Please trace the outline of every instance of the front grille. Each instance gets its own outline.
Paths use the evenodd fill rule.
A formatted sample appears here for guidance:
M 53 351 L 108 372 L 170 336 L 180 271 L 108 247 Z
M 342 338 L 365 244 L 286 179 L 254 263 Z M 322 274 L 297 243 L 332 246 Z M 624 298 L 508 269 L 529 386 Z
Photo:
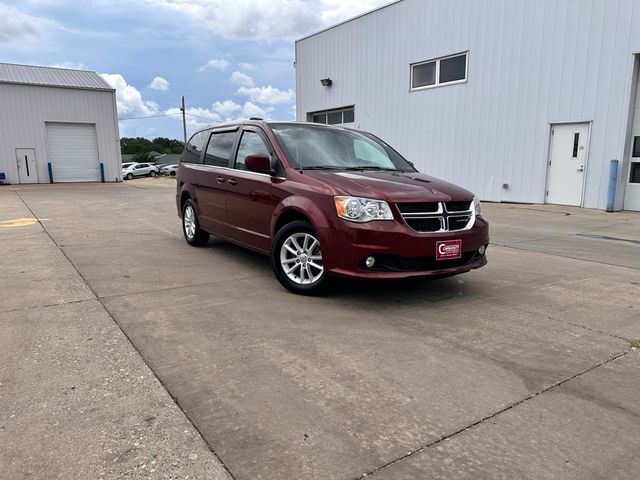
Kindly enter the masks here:
M 414 230 L 418 232 L 431 232 L 458 231 L 467 229 L 471 227 L 470 223 L 474 217 L 474 213 L 471 201 L 452 201 L 446 202 L 397 203 L 396 205 L 406 223 Z
M 419 218 L 415 219 L 411 218 L 405 218 L 406 223 L 414 230 L 420 232 L 434 232 L 438 231 L 442 229 L 441 219 L 438 216 L 433 218 Z
M 438 212 L 440 204 L 437 202 L 423 203 L 398 203 L 397 205 L 399 209 L 402 214 L 428 213 L 434 213 Z
M 469 211 L 471 208 L 471 202 L 469 201 L 458 201 L 454 202 L 445 202 L 446 210 L 449 212 L 458 212 Z

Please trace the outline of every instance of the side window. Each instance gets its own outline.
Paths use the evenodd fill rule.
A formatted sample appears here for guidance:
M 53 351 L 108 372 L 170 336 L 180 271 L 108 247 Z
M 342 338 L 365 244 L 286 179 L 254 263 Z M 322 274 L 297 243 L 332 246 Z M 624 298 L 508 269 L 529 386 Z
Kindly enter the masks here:
M 200 155 L 204 147 L 206 141 L 208 137 L 209 132 L 198 132 L 193 136 L 187 144 L 182 157 L 182 162 L 195 163 L 199 163 Z
M 269 150 L 262 138 L 258 133 L 251 131 L 245 131 L 242 136 L 238 149 L 235 161 L 235 168 L 241 170 L 246 170 L 245 161 L 246 156 L 252 154 L 263 154 L 270 155 Z
M 210 165 L 224 167 L 228 166 L 235 139 L 237 134 L 236 132 L 223 132 L 221 133 L 213 133 L 208 144 L 204 161 L 205 164 Z

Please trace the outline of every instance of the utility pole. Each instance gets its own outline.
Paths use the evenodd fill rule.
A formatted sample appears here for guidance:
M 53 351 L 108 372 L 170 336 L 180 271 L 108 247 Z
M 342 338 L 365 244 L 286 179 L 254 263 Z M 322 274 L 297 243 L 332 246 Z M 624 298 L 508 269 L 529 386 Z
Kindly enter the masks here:
M 183 128 L 184 142 L 185 147 L 187 143 L 187 134 L 186 123 L 186 119 L 185 114 L 186 116 L 185 107 L 185 99 L 183 95 L 181 98 L 181 107 L 180 109 L 182 113 Z

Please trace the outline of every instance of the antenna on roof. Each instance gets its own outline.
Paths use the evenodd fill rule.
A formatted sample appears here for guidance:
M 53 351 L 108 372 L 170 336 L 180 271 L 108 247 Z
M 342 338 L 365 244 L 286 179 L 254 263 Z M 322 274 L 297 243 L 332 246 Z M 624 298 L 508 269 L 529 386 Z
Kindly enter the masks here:
M 250 117 L 249 120 L 256 121 L 261 121 L 264 119 L 260 117 Z

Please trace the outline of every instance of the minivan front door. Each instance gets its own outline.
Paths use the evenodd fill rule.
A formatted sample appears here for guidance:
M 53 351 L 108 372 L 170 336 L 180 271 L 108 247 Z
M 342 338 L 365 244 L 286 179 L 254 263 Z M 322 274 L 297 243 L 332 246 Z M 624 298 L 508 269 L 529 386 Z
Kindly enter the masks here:
M 270 226 L 271 219 L 276 203 L 272 193 L 272 177 L 267 174 L 248 171 L 243 163 L 248 154 L 261 154 L 272 155 L 272 150 L 263 137 L 257 130 L 249 130 L 245 129 L 242 135 L 234 162 L 233 169 L 227 182 L 227 212 L 229 220 L 229 236 L 233 239 L 255 249 L 267 252 L 271 249 Z

